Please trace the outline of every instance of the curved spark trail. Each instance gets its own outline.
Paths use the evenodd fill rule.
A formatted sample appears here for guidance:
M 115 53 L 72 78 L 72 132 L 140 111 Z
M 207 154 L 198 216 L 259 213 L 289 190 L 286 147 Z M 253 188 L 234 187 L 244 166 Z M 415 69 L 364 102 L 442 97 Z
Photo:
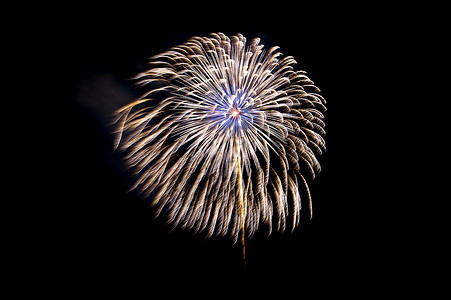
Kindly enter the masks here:
M 292 230 L 298 225 L 302 204 L 306 203 L 311 213 L 311 199 L 304 173 L 313 178 L 321 169 L 316 156 L 325 150 L 323 113 L 326 109 L 325 101 L 304 71 L 294 70 L 295 60 L 291 55 L 284 57 L 275 46 L 266 51 L 258 38 L 249 42 L 240 34 L 230 37 L 218 32 L 208 37 L 193 37 L 183 44 L 151 58 L 149 68 L 136 77 L 141 85 L 148 87 L 148 91 L 140 99 L 116 111 L 117 137 L 115 147 L 123 151 L 127 165 L 135 171 L 136 181 L 132 188 L 138 190 L 144 197 L 148 197 L 157 208 L 157 215 L 164 213 L 172 225 L 198 232 L 206 232 L 207 237 L 215 235 L 230 235 L 236 242 L 241 231 L 243 244 L 245 236 L 250 237 L 262 224 L 267 227 L 270 234 L 273 229 L 284 231 L 288 225 Z

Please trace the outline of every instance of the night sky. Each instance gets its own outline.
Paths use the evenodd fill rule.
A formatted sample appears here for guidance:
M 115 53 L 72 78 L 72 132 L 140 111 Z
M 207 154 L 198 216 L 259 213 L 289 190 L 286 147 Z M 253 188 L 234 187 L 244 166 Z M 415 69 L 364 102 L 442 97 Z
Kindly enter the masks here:
M 395 285 L 396 272 L 407 264 L 395 245 L 400 243 L 399 227 L 394 227 L 389 203 L 398 193 L 390 191 L 395 184 L 396 168 L 389 170 L 384 164 L 386 154 L 393 139 L 382 134 L 388 128 L 380 122 L 390 115 L 375 108 L 380 101 L 379 61 L 387 38 L 377 20 L 368 10 L 359 10 L 356 16 L 353 8 L 343 6 L 329 7 L 297 5 L 293 6 L 281 2 L 245 10 L 219 3 L 208 7 L 159 5 L 92 7 L 88 5 L 65 8 L 52 26 L 62 28 L 55 51 L 60 53 L 55 74 L 61 84 L 59 129 L 61 142 L 54 156 L 59 171 L 55 173 L 58 198 L 53 203 L 50 242 L 53 249 L 49 252 L 58 284 L 77 291 L 90 286 L 108 290 L 129 285 L 157 292 L 160 283 L 167 283 L 176 290 L 180 282 L 192 282 L 196 288 L 203 289 L 205 282 L 216 282 L 218 287 L 230 291 L 234 285 L 254 280 L 260 283 L 260 291 L 279 282 L 293 287 L 296 297 L 306 292 L 320 293 L 326 290 L 354 292 L 356 286 L 363 287 L 367 294 L 378 290 L 374 284 L 377 273 L 382 271 L 386 276 L 376 284 L 383 287 Z M 241 245 L 226 238 L 205 239 L 202 235 L 171 229 L 164 224 L 164 217 L 154 220 L 152 211 L 139 197 L 127 192 L 131 182 L 121 164 L 120 154 L 113 151 L 109 122 L 111 113 L 139 96 L 144 91 L 135 85 L 131 77 L 144 70 L 147 58 L 184 42 L 192 36 L 206 36 L 211 32 L 222 32 L 229 36 L 240 32 L 249 39 L 260 37 L 266 48 L 278 45 L 284 55 L 294 56 L 298 63 L 296 68 L 305 70 L 326 99 L 328 109 L 325 115 L 327 152 L 318 158 L 323 170 L 309 185 L 313 201 L 313 219 L 309 221 L 305 210 L 299 227 L 292 232 L 274 233 L 268 238 L 264 228 L 246 243 L 246 269 L 241 259 Z M 288 285 L 286 278 L 296 281 L 296 286 Z M 398 264 L 389 271 L 393 258 Z M 392 150 L 393 156 L 402 154 Z

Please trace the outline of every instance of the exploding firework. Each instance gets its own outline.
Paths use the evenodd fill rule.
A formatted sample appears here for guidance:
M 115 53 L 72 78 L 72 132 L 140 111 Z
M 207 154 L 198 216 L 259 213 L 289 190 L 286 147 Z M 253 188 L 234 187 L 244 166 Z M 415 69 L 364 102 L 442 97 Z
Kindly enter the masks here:
M 265 50 L 258 37 L 246 44 L 246 38 L 240 34 L 230 37 L 220 33 L 204 37 L 193 37 L 183 44 L 151 58 L 148 69 L 135 78 L 148 89 L 140 99 L 116 111 L 115 118 L 117 133 L 115 147 L 124 152 L 125 162 L 135 172 L 136 180 L 132 188 L 149 198 L 156 207 L 156 215 L 163 213 L 168 216 L 168 222 L 178 227 L 206 233 L 207 238 L 214 235 L 231 236 L 236 243 L 241 231 L 244 247 L 244 236 L 251 237 L 261 225 L 266 226 L 270 234 L 273 229 L 283 231 L 288 227 L 292 229 L 299 224 L 301 205 L 307 205 L 311 218 L 312 210 L 311 197 L 304 174 L 308 174 L 311 179 L 321 170 L 316 156 L 325 150 L 323 113 L 326 109 L 324 99 L 304 71 L 294 71 L 295 59 L 289 56 L 284 57 L 277 46 Z

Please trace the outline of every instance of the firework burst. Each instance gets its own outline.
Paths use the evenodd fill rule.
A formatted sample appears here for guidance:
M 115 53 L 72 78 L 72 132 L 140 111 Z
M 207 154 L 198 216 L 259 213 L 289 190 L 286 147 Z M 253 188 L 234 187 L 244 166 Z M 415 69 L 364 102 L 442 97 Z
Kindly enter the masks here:
M 316 156 L 325 151 L 323 113 L 325 109 L 325 101 L 304 71 L 294 71 L 295 59 L 289 56 L 284 57 L 275 46 L 266 51 L 258 38 L 246 43 L 246 38 L 239 34 L 230 38 L 220 33 L 205 37 L 194 37 L 183 44 L 151 58 L 149 68 L 135 78 L 149 90 L 141 98 L 117 111 L 115 117 L 117 132 L 115 147 L 123 151 L 127 165 L 135 172 L 136 180 L 132 187 L 150 199 L 157 208 L 157 216 L 163 212 L 171 225 L 206 233 L 207 237 L 215 235 L 230 235 L 236 243 L 240 233 L 249 237 L 262 225 L 266 225 L 270 233 L 274 228 L 283 232 L 287 227 L 294 228 L 299 224 L 301 205 L 307 204 L 311 217 L 312 209 L 310 194 L 304 175 L 314 178 L 321 168 Z

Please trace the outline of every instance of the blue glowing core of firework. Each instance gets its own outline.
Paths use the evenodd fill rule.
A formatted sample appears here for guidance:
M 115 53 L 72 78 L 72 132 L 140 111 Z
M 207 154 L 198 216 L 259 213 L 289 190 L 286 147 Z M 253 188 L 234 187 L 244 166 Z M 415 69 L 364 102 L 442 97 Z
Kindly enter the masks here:
M 250 97 L 238 94 L 236 95 L 229 95 L 225 94 L 220 99 L 216 99 L 215 104 L 209 115 L 212 122 L 219 131 L 228 131 L 235 135 L 240 136 L 244 134 L 246 130 L 250 127 L 255 120 L 256 110 L 253 103 L 255 101 Z

